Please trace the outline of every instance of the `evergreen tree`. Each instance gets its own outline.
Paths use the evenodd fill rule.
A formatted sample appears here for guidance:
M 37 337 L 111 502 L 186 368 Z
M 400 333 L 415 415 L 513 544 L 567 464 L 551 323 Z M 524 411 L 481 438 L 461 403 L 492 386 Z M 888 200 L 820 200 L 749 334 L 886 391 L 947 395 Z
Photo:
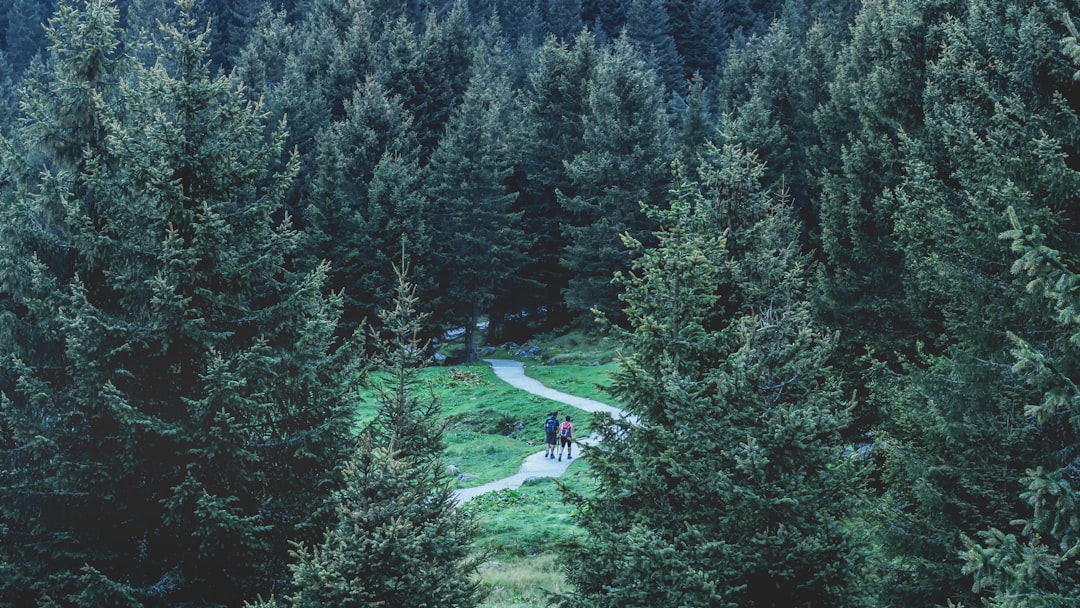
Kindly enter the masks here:
M 419 196 L 417 176 L 409 181 L 415 191 L 393 187 L 398 200 L 371 199 L 370 185 L 380 167 L 383 180 L 391 177 L 399 167 L 415 175 L 417 171 L 416 139 L 409 113 L 376 82 L 370 79 L 358 86 L 351 102 L 346 105 L 346 119 L 333 123 L 321 136 L 315 166 L 312 200 L 305 213 L 305 225 L 308 238 L 307 255 L 331 262 L 331 288 L 345 294 L 345 308 L 342 320 L 344 333 L 349 335 L 364 318 L 374 323 L 376 308 L 389 306 L 391 294 L 386 291 L 393 278 L 391 253 L 404 239 L 412 247 L 428 246 L 427 237 L 417 230 L 405 228 L 403 222 L 419 227 L 429 220 L 423 208 L 413 204 L 408 211 L 415 218 L 402 218 L 395 207 Z
M 531 286 L 523 292 L 518 306 L 535 311 L 546 310 L 553 315 L 563 307 L 563 291 L 569 282 L 569 272 L 560 259 L 568 242 L 563 230 L 571 218 L 559 203 L 558 192 L 571 196 L 575 193 L 564 161 L 580 154 L 584 147 L 584 125 L 581 119 L 586 109 L 588 84 L 599 57 L 593 36 L 582 31 L 572 47 L 552 37 L 539 49 L 534 66 L 528 75 L 522 97 L 524 107 L 523 136 L 519 145 L 522 151 L 524 178 L 520 200 L 525 232 L 536 236 L 528 253 L 528 262 L 520 274 Z
M 287 266 L 299 236 L 273 221 L 290 176 L 266 171 L 281 153 L 281 137 L 266 138 L 261 109 L 245 101 L 238 82 L 210 77 L 204 33 L 191 15 L 191 2 L 181 2 L 182 20 L 164 28 L 160 62 L 128 72 L 118 58 L 117 10 L 111 3 L 63 3 L 50 27 L 51 70 L 28 87 L 26 126 L 5 150 L 5 211 L 0 280 L 9 300 L 0 332 L 7 354 L 0 411 L 3 427 L 0 508 L 1 603 L 12 605 L 84 606 L 233 606 L 286 584 L 289 542 L 312 541 L 330 520 L 329 494 L 340 484 L 334 469 L 348 452 L 352 402 L 345 383 L 353 353 L 331 339 L 340 301 L 322 295 L 326 269 L 299 275 Z
M 15 85 L 15 73 L 5 54 L 0 50 L 0 137 L 7 136 L 14 125 L 17 112 L 17 99 Z
M 710 83 L 715 78 L 729 44 L 734 37 L 734 32 L 725 30 L 725 17 L 730 11 L 729 7 L 732 3 L 721 0 L 665 0 L 664 4 L 670 17 L 671 28 L 676 48 L 685 66 L 687 75 L 698 73 Z
M 149 42 L 158 37 L 160 28 L 159 23 L 175 23 L 175 3 L 168 0 L 131 0 L 127 5 L 126 15 L 122 15 L 122 20 L 125 24 L 124 31 L 124 42 L 140 60 L 147 65 L 152 65 L 157 58 L 157 52 Z
M 408 107 L 413 113 L 419 135 L 421 164 L 425 164 L 438 144 L 452 112 L 461 101 L 473 73 L 471 65 L 477 41 L 470 23 L 470 15 L 464 1 L 459 0 L 445 17 L 441 19 L 430 17 L 425 27 L 420 44 L 419 62 L 411 90 L 419 97 L 412 98 L 406 97 Z
M 405 269 L 399 269 L 393 308 L 380 312 L 381 324 L 385 329 L 375 376 L 377 416 L 361 437 L 358 450 L 344 471 L 346 485 L 337 498 L 338 521 L 327 533 L 322 543 L 311 549 L 300 547 L 293 569 L 297 592 L 284 601 L 259 604 L 265 608 L 278 605 L 302 608 L 385 606 L 389 608 L 417 608 L 433 606 L 476 606 L 481 599 L 473 540 L 478 529 L 471 518 L 456 508 L 450 477 L 439 454 L 444 449 L 439 402 L 433 397 L 423 397 L 418 372 L 428 350 L 418 341 L 423 323 L 415 308 L 418 298 L 404 277 Z
M 957 600 L 973 605 L 983 601 L 995 585 L 1004 606 L 1020 600 L 1023 584 L 1032 584 L 1033 597 L 1055 589 L 1034 572 L 1029 583 L 992 578 L 1022 563 L 1014 560 L 1018 543 L 998 531 L 1028 516 L 1033 545 L 1069 537 L 1067 530 L 1053 530 L 1056 508 L 1046 492 L 1067 478 L 1076 456 L 1076 431 L 1067 408 L 1067 384 L 1040 371 L 1036 358 L 1068 378 L 1077 356 L 1067 337 L 1072 331 L 1060 313 L 1063 304 L 1040 286 L 1041 269 L 1030 279 L 1012 273 L 1031 270 L 1032 251 L 1044 246 L 1068 266 L 1080 251 L 1067 233 L 1077 224 L 1075 205 L 1079 176 L 1070 158 L 1076 154 L 1080 123 L 1066 96 L 1075 86 L 1060 60 L 1059 41 L 1063 34 L 1058 10 L 1041 2 L 1000 2 L 992 0 L 968 3 L 966 12 L 941 27 L 942 52 L 927 70 L 923 131 L 903 144 L 906 177 L 895 193 L 895 238 L 904 256 L 904 281 L 911 300 L 907 307 L 926 320 L 921 352 L 901 382 L 891 381 L 877 398 L 890 409 L 883 427 L 889 438 L 885 474 L 896 503 L 905 505 L 884 548 L 904 557 L 902 572 L 911 578 L 896 605 Z M 972 547 L 959 539 L 987 532 L 986 543 L 1001 544 L 1001 553 L 968 562 L 967 575 L 961 571 L 961 552 Z M 1047 231 L 1023 238 L 1013 223 Z M 1014 240 L 1024 258 L 1014 266 L 1008 240 Z
M 6 9 L 6 29 L 4 33 L 5 47 L 8 60 L 17 73 L 23 72 L 29 65 L 32 58 L 45 48 L 47 43 L 44 26 L 47 20 L 52 13 L 55 3 L 48 0 L 9 0 Z
M 224 71 L 229 71 L 245 46 L 248 38 L 257 22 L 264 3 L 259 0 L 215 0 L 204 3 L 206 12 L 205 19 L 210 25 L 210 58 L 214 66 Z
M 649 65 L 658 75 L 669 93 L 686 93 L 683 62 L 677 51 L 671 34 L 668 16 L 663 4 L 663 0 L 632 0 L 628 5 L 624 35 L 636 46 Z
M 1022 525 L 1019 536 L 995 527 L 979 532 L 981 544 L 965 536 L 964 573 L 974 576 L 973 592 L 988 592 L 983 604 L 996 608 L 1018 608 L 1034 605 L 1065 608 L 1073 605 L 1080 594 L 1080 571 L 1073 556 L 1080 550 L 1080 526 L 1077 522 L 1080 499 L 1076 489 L 1077 441 L 1078 430 L 1075 423 L 1080 396 L 1076 379 L 1078 306 L 1075 295 L 1080 287 L 1080 275 L 1073 271 L 1063 252 L 1047 247 L 1037 225 L 1028 231 L 1020 225 L 1014 211 L 1009 210 L 1014 229 L 1002 235 L 1012 240 L 1013 250 L 1020 255 L 1012 270 L 1029 278 L 1028 289 L 1049 299 L 1054 305 L 1057 326 L 1068 339 L 1060 341 L 1062 348 L 1055 353 L 1039 348 L 1015 334 L 1010 335 L 1015 344 L 1016 370 L 1043 392 L 1041 402 L 1028 404 L 1024 411 L 1042 428 L 1059 430 L 1047 437 L 1058 450 L 1057 458 L 1028 469 L 1021 481 L 1025 489 L 1021 497 L 1030 510 L 1026 517 L 1009 523 Z M 1073 30 L 1071 38 L 1074 46 L 1077 35 Z
M 707 143 L 715 140 L 717 126 L 709 92 L 704 79 L 696 74 L 690 79 L 688 95 L 686 99 L 686 108 L 682 110 L 679 119 L 679 131 L 676 136 L 676 156 L 686 175 L 696 175 L 700 162 L 700 158 L 706 148 Z
M 582 0 L 542 0 L 543 4 L 542 14 L 549 33 L 558 40 L 564 42 L 569 42 L 581 33 L 583 27 L 582 16 Z
M 626 15 L 626 5 L 623 0 L 581 0 L 582 9 L 581 18 L 600 41 L 605 41 L 617 38 L 625 25 Z
M 590 79 L 583 122 L 583 150 L 566 163 L 572 191 L 560 193 L 560 202 L 573 219 L 565 229 L 570 243 L 561 259 L 571 277 L 564 296 L 570 311 L 580 314 L 596 308 L 613 317 L 619 315 L 618 288 L 610 282 L 614 271 L 629 269 L 630 257 L 619 238 L 624 232 L 648 243 L 653 222 L 641 211 L 641 204 L 659 204 L 664 198 L 670 176 L 666 168 L 673 155 L 673 136 L 666 113 L 662 88 L 636 51 L 624 40 L 619 40 L 603 50 Z
M 842 355 L 852 361 L 870 347 L 883 358 L 899 351 L 909 352 L 922 326 L 905 309 L 904 283 L 896 280 L 896 272 L 903 264 L 893 233 L 893 201 L 886 193 L 897 186 L 903 174 L 900 136 L 917 137 L 921 131 L 926 65 L 941 44 L 937 28 L 953 11 L 954 3 L 935 0 L 887 0 L 883 2 L 865 3 L 857 16 L 850 41 L 843 49 L 833 81 L 829 85 L 830 98 L 815 112 L 815 121 L 823 142 L 812 158 L 813 177 L 820 192 L 821 250 L 822 266 L 817 303 L 818 313 L 832 325 L 843 329 Z
M 818 243 L 818 192 L 809 184 L 808 175 L 811 171 L 808 154 L 821 144 L 821 137 L 813 119 L 814 111 L 829 100 L 828 85 L 835 71 L 835 55 L 838 45 L 828 30 L 813 25 L 809 31 L 800 31 L 794 18 L 776 20 L 767 33 L 752 39 L 736 51 L 731 52 L 716 84 L 716 94 L 724 116 L 722 129 L 726 138 L 756 152 L 768 167 L 765 178 L 767 184 L 783 184 L 796 208 L 803 226 L 803 241 L 811 246 Z
M 289 62 L 290 47 L 296 34 L 295 25 L 289 22 L 287 13 L 264 8 L 259 15 L 246 43 L 235 60 L 235 68 L 238 78 L 248 86 L 256 94 L 268 99 L 267 104 L 271 106 L 269 99 L 278 99 L 280 93 L 276 90 L 283 86 L 286 76 L 286 66 Z M 156 0 L 139 0 L 152 2 Z
M 669 210 L 653 208 L 661 223 L 657 247 L 643 251 L 630 274 L 621 275 L 630 328 L 622 334 L 632 349 L 615 375 L 614 390 L 637 419 L 636 424 L 608 419 L 602 428 L 603 441 L 585 453 L 600 485 L 594 498 L 579 498 L 579 519 L 589 534 L 582 546 L 570 550 L 567 571 L 578 593 L 562 598 L 562 606 L 864 606 L 873 604 L 862 573 L 868 562 L 847 522 L 862 501 L 858 460 L 841 458 L 840 432 L 847 423 L 847 409 L 828 364 L 833 336 L 815 329 L 805 300 L 808 282 L 806 259 L 798 250 L 797 232 L 784 203 L 758 186 L 762 167 L 734 145 L 720 149 L 703 175 L 707 189 L 682 181 Z
M 504 65 L 486 65 L 476 70 L 460 106 L 456 108 L 445 133 L 432 157 L 430 179 L 426 188 L 433 205 L 434 252 L 443 301 L 441 318 L 464 325 L 465 359 L 472 362 L 478 358 L 475 331 L 481 316 L 488 312 L 494 299 L 524 263 L 524 255 L 531 244 L 521 225 L 521 214 L 514 209 L 516 195 L 507 188 L 516 156 L 512 149 L 521 114 L 515 98 L 509 89 Z

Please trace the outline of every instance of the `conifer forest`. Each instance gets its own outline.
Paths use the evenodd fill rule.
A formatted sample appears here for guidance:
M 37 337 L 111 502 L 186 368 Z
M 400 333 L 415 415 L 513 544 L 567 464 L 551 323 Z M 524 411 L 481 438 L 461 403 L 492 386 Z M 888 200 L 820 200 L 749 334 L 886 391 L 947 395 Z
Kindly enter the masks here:
M 1080 88 L 1080 8 L 1071 0 L 2 0 L 0 24 L 0 607 L 472 607 L 481 603 L 474 521 L 455 506 L 442 461 L 438 406 L 413 382 L 433 340 L 464 327 L 460 360 L 476 361 L 483 347 L 570 325 L 614 336 L 623 346 L 612 389 L 636 420 L 606 419 L 588 459 L 597 492 L 571 498 L 586 542 L 561 549 L 573 593 L 551 596 L 551 605 L 567 608 L 1072 607 L 1080 605 Z M 356 383 L 381 377 L 376 421 L 358 432 Z

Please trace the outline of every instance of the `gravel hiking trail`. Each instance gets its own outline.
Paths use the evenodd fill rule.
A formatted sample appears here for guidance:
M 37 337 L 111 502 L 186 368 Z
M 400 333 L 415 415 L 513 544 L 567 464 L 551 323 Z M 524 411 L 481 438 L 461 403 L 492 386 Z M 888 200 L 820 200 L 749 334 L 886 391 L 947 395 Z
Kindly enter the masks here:
M 492 366 L 496 376 L 518 389 L 589 412 L 604 412 L 616 417 L 633 418 L 618 408 L 598 401 L 569 394 L 553 389 L 526 375 L 523 363 L 515 360 L 485 359 Z M 573 459 L 558 460 L 545 458 L 545 451 L 542 450 L 525 458 L 517 473 L 511 476 L 474 487 L 456 490 L 455 497 L 459 504 L 466 502 L 483 493 L 503 489 L 515 489 L 531 478 L 561 476 L 574 461 Z M 599 439 L 594 435 L 589 437 L 575 440 L 576 444 L 592 445 Z M 576 454 L 580 455 L 580 450 L 573 450 Z

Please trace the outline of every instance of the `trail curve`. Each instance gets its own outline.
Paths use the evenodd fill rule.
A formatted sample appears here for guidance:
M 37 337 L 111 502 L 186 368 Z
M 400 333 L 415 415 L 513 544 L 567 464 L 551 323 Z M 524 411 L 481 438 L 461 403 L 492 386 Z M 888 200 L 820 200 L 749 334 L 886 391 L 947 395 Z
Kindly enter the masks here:
M 518 389 L 586 411 L 607 413 L 613 416 L 630 418 L 630 416 L 618 408 L 598 401 L 565 393 L 546 386 L 525 374 L 523 363 L 516 360 L 484 359 L 491 365 L 496 376 Z M 518 471 L 514 475 L 474 487 L 455 490 L 455 497 L 458 503 L 463 503 L 487 492 L 503 489 L 517 489 L 529 478 L 561 476 L 572 463 L 572 459 L 557 460 L 545 458 L 545 451 L 540 451 L 526 457 Z M 598 437 L 594 435 L 575 441 L 579 444 L 591 445 L 598 441 Z

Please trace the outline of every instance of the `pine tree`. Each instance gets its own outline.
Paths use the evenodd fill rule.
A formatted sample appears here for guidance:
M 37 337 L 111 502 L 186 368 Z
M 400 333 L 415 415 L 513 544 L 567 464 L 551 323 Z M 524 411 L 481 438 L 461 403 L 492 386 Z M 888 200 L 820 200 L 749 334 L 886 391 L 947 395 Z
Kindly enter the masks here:
M 664 4 L 670 17 L 671 28 L 676 48 L 685 66 L 687 77 L 697 73 L 711 83 L 717 74 L 728 46 L 736 37 L 734 32 L 725 30 L 725 18 L 731 11 L 732 3 L 721 0 L 665 0 Z
M 649 65 L 658 74 L 668 93 L 685 93 L 686 89 L 683 62 L 677 51 L 669 23 L 669 19 L 662 0 L 633 0 L 628 3 L 624 35 L 636 46 Z
M 210 25 L 210 58 L 213 65 L 217 68 L 227 72 L 233 67 L 257 22 L 264 3 L 257 0 L 215 0 L 204 3 L 206 13 L 204 18 Z
M 845 358 L 853 359 L 864 353 L 867 345 L 884 358 L 897 351 L 910 352 L 916 335 L 924 328 L 903 308 L 907 301 L 903 281 L 896 281 L 896 272 L 903 264 L 893 233 L 894 201 L 885 194 L 898 185 L 902 175 L 900 135 L 917 138 L 921 130 L 926 65 L 940 44 L 937 26 L 955 12 L 953 3 L 934 0 L 891 0 L 864 4 L 856 18 L 850 43 L 844 47 L 830 90 L 830 98 L 814 115 L 823 143 L 812 159 L 812 169 L 821 195 L 820 207 L 822 271 L 820 275 L 819 315 L 843 330 Z
M 476 70 L 461 104 L 454 111 L 445 133 L 431 159 L 429 181 L 426 188 L 433 205 L 434 251 L 443 302 L 441 306 L 442 318 L 464 325 L 465 359 L 472 362 L 478 358 L 475 331 L 481 316 L 487 313 L 495 297 L 524 263 L 524 255 L 530 245 L 529 238 L 522 229 L 520 213 L 514 209 L 516 194 L 508 189 L 508 180 L 514 169 L 515 153 L 511 148 L 522 114 L 509 88 L 504 65 L 494 64 Z
M 374 323 L 376 308 L 388 306 L 392 295 L 386 290 L 393 277 L 391 254 L 405 238 L 413 248 L 426 244 L 426 237 L 414 230 L 404 231 L 402 221 L 419 227 L 430 220 L 422 207 L 414 206 L 415 218 L 403 219 L 395 211 L 395 205 L 420 196 L 415 133 L 410 115 L 401 105 L 399 99 L 389 97 L 384 87 L 370 79 L 357 86 L 353 99 L 345 106 L 346 118 L 332 124 L 323 132 L 318 145 L 310 206 L 306 208 L 304 225 L 308 236 L 307 255 L 313 257 L 312 263 L 322 260 L 331 261 L 331 288 L 346 295 L 342 332 L 349 335 L 364 319 Z M 401 201 L 371 199 L 370 186 L 380 165 L 386 170 L 398 165 L 416 175 L 411 181 L 414 192 L 394 188 Z
M 572 40 L 582 32 L 583 25 L 582 18 L 582 0 L 543 0 L 542 14 L 547 27 L 547 31 L 559 41 L 568 42 Z
M 582 31 L 571 46 L 552 37 L 540 48 L 525 85 L 522 98 L 524 108 L 523 131 L 520 146 L 522 151 L 524 179 L 521 198 L 522 222 L 526 232 L 536 236 L 528 253 L 528 262 L 520 274 L 533 285 L 523 294 L 534 296 L 520 304 L 535 311 L 546 310 L 554 315 L 563 308 L 563 292 L 569 280 L 569 272 L 559 261 L 568 242 L 563 232 L 571 216 L 559 203 L 558 192 L 573 197 L 574 191 L 564 161 L 581 153 L 584 147 L 584 125 L 581 119 L 586 107 L 588 83 L 599 57 L 593 36 Z
M 1025 489 L 1020 496 L 1031 511 L 1026 517 L 1009 523 L 1022 525 L 1019 535 L 993 527 L 979 532 L 980 543 L 965 535 L 964 573 L 974 576 L 973 592 L 988 592 L 983 604 L 996 608 L 1019 608 L 1032 605 L 1035 597 L 1040 606 L 1065 608 L 1074 605 L 1080 591 L 1080 572 L 1074 557 L 1080 549 L 1080 526 L 1077 522 L 1080 499 L 1076 489 L 1076 469 L 1079 456 L 1075 447 L 1078 430 L 1074 422 L 1080 399 L 1080 388 L 1075 377 L 1076 345 L 1080 340 L 1077 330 L 1079 304 L 1074 295 L 1080 286 L 1080 275 L 1073 271 L 1063 253 L 1044 245 L 1045 237 L 1037 225 L 1028 230 L 1019 223 L 1014 210 L 1009 213 L 1014 228 L 1001 236 L 1012 241 L 1013 251 L 1020 255 L 1011 270 L 1029 278 L 1028 289 L 1049 299 L 1054 305 L 1057 326 L 1068 339 L 1061 341 L 1063 348 L 1055 353 L 1039 347 L 1014 334 L 1009 335 L 1015 344 L 1016 370 L 1043 393 L 1040 403 L 1026 405 L 1025 413 L 1044 429 L 1062 429 L 1048 438 L 1059 452 L 1056 459 L 1028 469 L 1021 481 Z M 1077 36 L 1074 29 L 1068 39 L 1074 46 Z
M 419 61 L 412 86 L 413 93 L 419 96 L 414 100 L 407 97 L 407 107 L 413 112 L 419 135 L 421 165 L 425 164 L 436 147 L 456 106 L 461 102 L 473 73 L 471 66 L 477 41 L 470 23 L 470 15 L 465 2 L 459 0 L 444 18 L 436 19 L 433 14 L 426 23 L 420 43 Z
M 283 601 L 259 604 L 264 608 L 279 606 L 301 608 L 385 606 L 389 608 L 419 608 L 429 606 L 475 606 L 482 600 L 477 571 L 479 561 L 472 544 L 477 529 L 474 520 L 456 508 L 450 477 L 440 456 L 443 446 L 440 403 L 433 397 L 423 397 L 418 372 L 428 350 L 418 340 L 423 325 L 414 290 L 405 279 L 406 269 L 400 266 L 393 308 L 379 312 L 383 333 L 375 380 L 377 417 L 362 435 L 357 452 L 344 471 L 345 486 L 337 498 L 337 523 L 329 530 L 320 546 L 298 549 L 293 571 L 298 591 Z
M 47 42 L 43 27 L 56 4 L 48 0 L 9 0 L 6 9 L 6 29 L 4 36 L 6 53 L 16 73 L 21 73 L 28 67 L 33 57 L 43 50 Z
M 942 420 L 921 416 L 928 381 L 916 378 L 909 389 L 891 397 L 915 431 L 896 435 L 900 457 L 889 461 L 888 472 L 910 475 L 928 465 L 938 474 L 909 495 L 914 520 L 903 530 L 910 536 L 928 539 L 911 562 L 928 582 L 928 594 L 952 587 L 954 600 L 998 606 L 1075 604 L 1077 570 L 1066 556 L 1075 546 L 1073 472 L 1078 454 L 1073 383 L 1077 361 L 1070 293 L 1078 248 L 1068 233 L 1077 221 L 1075 206 L 1080 176 L 1070 158 L 1076 153 L 1080 119 L 1067 93 L 1075 87 L 1072 71 L 1061 65 L 1059 42 L 1065 33 L 1057 10 L 1044 4 L 988 1 L 968 4 L 965 15 L 945 25 L 941 57 L 928 69 L 925 135 L 907 144 L 909 177 L 897 194 L 898 240 L 908 254 L 907 268 L 918 299 L 930 303 L 938 330 L 926 337 L 926 351 L 934 375 L 957 387 L 933 403 Z M 910 457 L 928 445 L 949 445 L 949 459 L 928 458 L 919 466 Z M 943 554 L 950 558 L 945 572 L 933 557 Z M 942 504 L 948 504 L 950 517 L 934 517 Z M 963 551 L 964 571 L 955 555 Z
M 585 454 L 600 483 L 595 497 L 579 498 L 579 519 L 590 535 L 580 547 L 570 550 L 567 571 L 578 593 L 560 599 L 563 606 L 872 606 L 863 574 L 865 555 L 845 521 L 854 516 L 860 500 L 859 462 L 841 457 L 840 432 L 847 422 L 847 409 L 828 364 L 834 337 L 815 328 L 805 299 L 808 282 L 806 258 L 798 252 L 795 226 L 784 203 L 757 186 L 762 168 L 747 154 L 730 145 L 718 152 L 703 176 L 708 188 L 682 181 L 668 210 L 653 208 L 661 223 L 657 247 L 644 250 L 630 273 L 621 275 L 630 328 L 623 333 L 630 351 L 615 375 L 614 389 L 638 423 L 608 421 L 602 428 L 603 440 Z
M 116 6 L 105 2 L 82 5 L 64 2 L 51 26 L 51 72 L 28 87 L 26 127 L 5 150 L 5 225 L 0 260 L 1 289 L 11 298 L 0 331 L 7 358 L 0 411 L 3 431 L 0 489 L 1 563 L 0 604 L 63 606 L 233 606 L 286 584 L 289 543 L 314 540 L 331 516 L 329 497 L 339 481 L 335 471 L 350 447 L 351 405 L 347 384 L 354 353 L 332 339 L 341 301 L 323 296 L 326 268 L 304 275 L 289 268 L 299 235 L 276 221 L 291 174 L 270 174 L 281 153 L 281 133 L 267 139 L 260 108 L 244 100 L 241 85 L 227 77 L 211 78 L 204 32 L 193 19 L 191 2 L 180 2 L 181 20 L 164 28 L 160 61 L 148 68 L 119 61 Z
M 14 124 L 17 113 L 17 106 L 14 71 L 5 54 L 0 50 L 0 137 L 7 136 Z
M 1065 159 L 1075 151 L 1076 113 L 1049 91 L 1070 89 L 1069 72 L 1060 68 L 1058 14 L 1040 3 L 981 2 L 968 4 L 964 17 L 951 20 L 941 29 L 942 51 L 927 71 L 924 131 L 904 144 L 907 177 L 895 195 L 896 240 L 905 256 L 905 282 L 909 287 L 909 308 L 926 320 L 921 352 L 902 387 L 886 386 L 879 400 L 891 402 L 887 430 L 891 438 L 885 472 L 898 502 L 908 505 L 884 548 L 908 557 L 904 567 L 918 584 L 901 586 L 909 595 L 896 602 L 900 605 L 952 599 L 975 604 L 982 594 L 961 571 L 961 538 L 1022 518 L 1028 510 L 1021 500 L 1023 470 L 1043 466 L 1049 471 L 1064 466 L 1074 449 L 1075 433 L 1066 423 L 1052 421 L 1034 426 L 1019 405 L 1043 400 L 1037 384 L 1010 364 L 1014 347 L 1007 332 L 1022 336 L 1035 350 L 1067 359 L 1052 312 L 1038 295 L 1025 293 L 1024 281 L 1009 275 L 1013 255 L 998 235 L 1010 229 L 1006 211 L 1011 206 L 1022 222 L 1053 230 L 1076 222 L 1067 210 L 1075 198 L 1076 172 Z M 1075 255 L 1065 239 L 1051 237 L 1047 245 Z M 1012 53 L 1015 44 L 1022 44 L 1023 53 Z M 933 452 L 947 447 L 949 456 Z M 912 478 L 925 479 L 911 487 Z
M 572 218 L 565 230 L 570 243 L 561 258 L 571 277 L 565 293 L 566 304 L 573 313 L 582 314 L 596 308 L 613 317 L 619 313 L 618 288 L 610 282 L 614 272 L 629 269 L 630 257 L 619 238 L 624 232 L 647 243 L 653 223 L 641 210 L 641 204 L 657 204 L 663 201 L 671 177 L 666 167 L 673 156 L 673 136 L 665 109 L 663 89 L 636 51 L 625 40 L 619 40 L 603 50 L 589 80 L 583 124 L 583 150 L 567 162 L 566 169 L 571 181 L 571 192 L 560 192 L 560 202 Z

